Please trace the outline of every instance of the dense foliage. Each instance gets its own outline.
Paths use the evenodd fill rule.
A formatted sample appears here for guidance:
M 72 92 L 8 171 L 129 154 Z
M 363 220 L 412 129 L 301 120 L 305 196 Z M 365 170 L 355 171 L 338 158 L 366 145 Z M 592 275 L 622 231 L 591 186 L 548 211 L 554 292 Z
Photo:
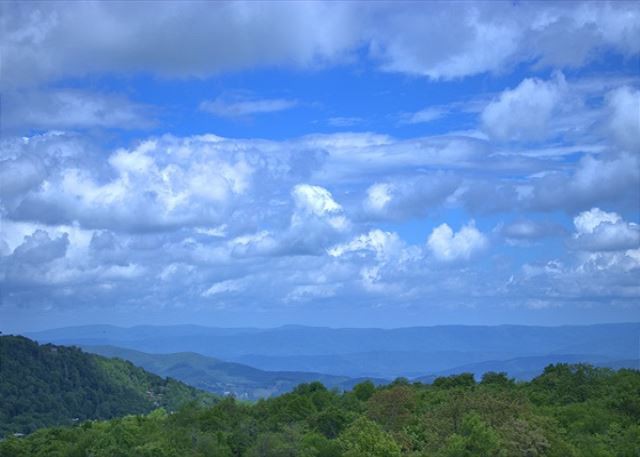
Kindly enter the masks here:
M 400 379 L 390 385 L 377 388 L 368 382 L 357 385 L 352 391 L 341 394 L 327 389 L 320 383 L 302 384 L 291 393 L 250 405 L 228 398 L 209 408 L 192 403 L 172 415 L 160 408 L 146 416 L 130 416 L 105 422 L 86 422 L 77 426 L 40 430 L 25 438 L 12 438 L 0 444 L 0 457 L 82 457 L 185 457 L 189 456 L 306 457 L 388 457 L 411 456 L 462 457 L 484 456 L 631 457 L 640 455 L 640 372 L 626 369 L 616 372 L 584 365 L 551 365 L 531 383 L 516 383 L 499 373 L 487 373 L 478 384 L 470 374 L 437 379 L 432 385 L 416 384 Z
M 0 336 L 0 436 L 15 433 L 29 433 L 40 427 L 67 424 L 93 419 L 105 419 L 132 414 L 147 413 L 159 407 L 174 410 L 184 403 L 195 400 L 200 403 L 212 404 L 216 398 L 172 379 L 163 379 L 120 359 L 110 359 L 85 353 L 74 347 L 40 345 L 29 339 L 17 336 Z

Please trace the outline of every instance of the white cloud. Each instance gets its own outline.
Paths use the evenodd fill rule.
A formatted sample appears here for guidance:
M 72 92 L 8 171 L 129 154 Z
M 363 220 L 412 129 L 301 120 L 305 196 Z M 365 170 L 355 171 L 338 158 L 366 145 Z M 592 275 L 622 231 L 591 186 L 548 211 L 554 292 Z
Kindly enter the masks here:
M 535 240 L 556 235 L 562 234 L 565 230 L 559 225 L 544 221 L 542 222 L 532 220 L 520 219 L 500 227 L 500 233 L 506 238 L 513 240 Z
M 607 289 L 631 304 L 639 296 L 631 284 L 637 281 L 640 253 L 630 242 L 637 239 L 637 226 L 620 216 L 636 206 L 640 179 L 639 157 L 628 152 L 584 154 L 577 162 L 573 156 L 525 157 L 493 152 L 489 142 L 462 136 L 440 136 L 406 140 L 370 133 L 318 135 L 280 141 L 223 138 L 212 135 L 148 138 L 121 149 L 104 151 L 80 142 L 77 136 L 52 134 L 24 139 L 3 140 L 0 150 L 0 175 L 11 178 L 12 187 L 0 186 L 2 222 L 0 272 L 6 285 L 5 303 L 38 307 L 44 298 L 64 308 L 71 293 L 86 306 L 114 306 L 119 297 L 128 297 L 123 307 L 211 306 L 211 300 L 201 295 L 211 289 L 209 297 L 224 296 L 225 305 L 256 310 L 256 302 L 291 306 L 309 300 L 332 306 L 348 301 L 369 306 L 379 303 L 414 305 L 427 302 L 453 304 L 476 300 L 500 282 L 501 264 L 491 267 L 454 263 L 471 258 L 489 244 L 487 237 L 470 223 L 456 233 L 448 223 L 434 229 L 425 246 L 407 245 L 400 235 L 387 227 L 376 228 L 376 220 L 424 224 L 424 215 L 464 204 L 463 193 L 477 191 L 476 198 L 526 218 L 504 228 L 504 235 L 519 239 L 534 239 L 556 229 L 529 220 L 528 210 L 577 212 L 597 205 L 618 211 L 620 220 L 592 222 L 592 232 L 578 234 L 561 266 L 521 280 L 522 288 L 505 299 L 498 288 L 490 300 L 507 300 L 519 294 L 548 294 L 554 303 L 566 296 L 582 300 L 594 296 L 607 301 Z M 11 252 L 37 230 L 46 230 L 53 242 L 68 233 L 67 253 L 43 265 L 10 262 Z M 235 283 L 221 283 L 221 278 L 243 281 L 244 288 L 234 291 Z M 433 260 L 453 263 L 445 268 Z
M 334 257 L 340 257 L 346 254 L 354 252 L 364 252 L 369 251 L 374 253 L 376 258 L 380 260 L 384 260 L 397 255 L 404 248 L 404 244 L 400 239 L 397 234 L 383 231 L 378 229 L 375 229 L 367 233 L 359 235 L 348 243 L 337 245 L 328 250 L 328 254 Z
M 297 184 L 291 191 L 295 206 L 290 222 L 290 225 L 281 242 L 282 248 L 285 252 L 315 253 L 319 254 L 323 253 L 326 246 L 333 243 L 337 237 L 348 232 L 351 227 L 351 222 L 346 216 L 341 205 L 335 201 L 331 193 L 326 189 L 320 186 L 305 184 Z
M 8 92 L 3 98 L 3 123 L 5 128 L 12 129 L 77 129 L 97 127 L 131 129 L 151 127 L 153 125 L 152 116 L 153 111 L 151 107 L 130 101 L 122 95 L 106 94 L 81 90 L 61 89 Z
M 615 213 L 602 211 L 598 208 L 592 208 L 591 210 L 582 212 L 574 218 L 574 224 L 579 234 L 593 233 L 600 224 L 605 223 L 615 224 L 621 221 L 622 219 L 619 215 Z
M 419 8 L 400 8 L 387 11 L 388 18 L 385 25 L 374 32 L 372 50 L 374 55 L 382 61 L 382 65 L 385 70 L 428 76 L 433 79 L 450 79 L 494 70 L 508 63 L 509 59 L 516 53 L 523 34 L 507 10 L 496 8 L 483 8 L 478 5 L 462 9 L 450 8 L 443 4 Z M 489 19 L 493 12 L 503 20 L 495 23 Z
M 550 131 L 549 125 L 553 114 L 561 100 L 566 89 L 566 83 L 563 75 L 559 74 L 553 80 L 545 81 L 533 78 L 525 79 L 514 89 L 504 91 L 484 109 L 481 116 L 484 127 L 492 138 L 503 141 L 517 141 L 546 139 Z
M 614 212 L 607 212 L 603 211 L 598 208 L 592 208 L 591 210 L 582 212 L 574 218 L 574 223 L 576 231 L 573 237 L 575 246 L 579 249 L 587 251 L 619 251 L 640 248 L 640 227 L 638 224 L 625 222 L 620 215 Z
M 424 216 L 429 208 L 442 204 L 456 189 L 460 184 L 460 179 L 450 174 L 440 172 L 411 178 L 398 179 L 390 182 L 376 183 L 367 189 L 367 195 L 363 204 L 367 216 L 374 219 L 400 220 L 412 217 Z
M 332 194 L 326 189 L 322 187 L 306 184 L 298 184 L 293 189 L 292 194 L 297 208 L 303 211 L 314 215 L 321 216 L 342 211 L 342 207 L 333 198 Z
M 284 302 L 302 302 L 330 298 L 336 296 L 337 293 L 338 285 L 332 284 L 309 284 L 296 286 L 284 297 Z
M 64 233 L 59 237 L 54 239 L 50 238 L 49 233 L 43 230 L 39 229 L 30 234 L 32 235 L 25 236 L 23 243 L 16 247 L 12 256 L 16 262 L 22 262 L 32 264 L 42 264 L 65 256 L 69 243 L 68 233 Z
M 346 230 L 349 226 L 349 220 L 342 214 L 343 210 L 342 206 L 335 201 L 331 193 L 323 187 L 304 184 L 299 184 L 294 187 L 292 193 L 297 210 L 292 220 L 292 225 L 303 225 L 308 215 L 314 216 L 325 219 L 332 228 L 341 231 Z
M 359 117 L 348 117 L 341 116 L 337 117 L 332 117 L 327 120 L 328 124 L 333 127 L 352 127 L 362 123 L 363 119 Z
M 377 183 L 367 188 L 367 197 L 365 203 L 365 207 L 375 212 L 383 211 L 392 199 L 391 194 L 392 186 L 388 183 Z
M 415 124 L 428 123 L 444 117 L 448 112 L 442 108 L 430 107 L 413 113 L 405 113 L 402 117 L 401 122 L 408 124 Z
M 205 101 L 200 104 L 200 109 L 221 117 L 232 118 L 242 118 L 257 114 L 261 114 L 272 113 L 287 110 L 293 108 L 297 105 L 297 101 L 293 100 L 279 98 L 275 99 L 262 99 L 230 100 L 219 97 L 214 100 Z
M 233 280 L 225 280 L 214 284 L 202 293 L 202 297 L 210 297 L 216 295 L 228 293 L 233 292 L 237 292 L 243 290 L 244 286 L 244 281 L 235 279 Z
M 222 224 L 215 227 L 196 227 L 195 230 L 196 233 L 212 237 L 221 238 L 226 237 L 227 233 L 227 224 Z
M 609 128 L 617 145 L 630 152 L 640 153 L 640 91 L 627 86 L 623 86 L 610 92 L 607 97 L 607 102 L 609 110 Z
M 120 149 L 109 155 L 108 164 L 112 167 L 106 178 L 97 174 L 95 169 L 71 165 L 50 176 L 45 185 L 25 196 L 16 210 L 16 216 L 53 223 L 66 223 L 76 221 L 87 227 L 114 228 L 121 230 L 135 230 L 188 225 L 220 225 L 231 201 L 240 201 L 247 192 L 255 170 L 244 153 L 229 154 L 223 153 L 224 147 L 216 137 L 193 137 L 184 140 L 167 136 L 145 141 L 130 149 Z
M 433 79 L 451 79 L 489 72 L 497 73 L 514 64 L 534 62 L 539 66 L 569 67 L 582 65 L 605 50 L 631 57 L 639 51 L 640 13 L 633 2 L 533 3 L 478 3 L 461 8 L 445 3 L 385 3 L 366 5 L 333 2 L 252 4 L 243 2 L 223 3 L 212 6 L 198 3 L 121 5 L 116 3 L 78 3 L 69 8 L 56 3 L 33 3 L 15 2 L 6 5 L 2 19 L 3 79 L 9 87 L 95 73 L 125 72 L 129 73 L 146 72 L 167 77 L 204 77 L 224 71 L 269 66 L 315 67 L 354 59 L 359 48 L 369 49 L 368 55 L 385 70 L 426 76 Z
M 396 139 L 387 135 L 368 133 L 340 133 L 328 135 L 311 135 L 302 138 L 295 143 L 313 150 L 320 150 L 327 153 L 320 169 L 315 172 L 315 177 L 320 180 L 342 181 L 349 178 L 393 174 L 401 172 L 415 173 L 416 168 L 461 169 L 474 166 L 487 157 L 490 151 L 488 141 L 461 135 L 422 137 L 405 140 Z
M 229 241 L 228 245 L 232 255 L 240 258 L 244 257 L 265 256 L 272 255 L 278 252 L 279 248 L 279 241 L 267 230 L 258 231 L 260 232 L 239 236 Z
M 487 239 L 475 226 L 473 221 L 464 226 L 455 234 L 448 224 L 444 223 L 439 226 L 434 228 L 427 241 L 427 245 L 435 258 L 441 261 L 449 262 L 463 260 L 468 260 L 473 256 L 487 247 L 488 243 Z
M 27 4 L 17 2 L 6 5 L 2 18 L 3 78 L 10 86 L 101 72 L 149 72 L 167 77 L 202 77 L 230 70 L 276 65 L 312 66 L 325 60 L 338 61 L 357 43 L 359 30 L 351 27 L 352 9 L 342 5 L 281 3 L 257 5 L 246 3 L 223 3 L 211 6 L 196 3 L 123 5 L 102 3 L 79 3 L 68 9 L 53 3 Z
M 540 210 L 564 209 L 571 210 L 589 208 L 595 205 L 612 204 L 623 204 L 633 207 L 640 197 L 640 157 L 624 153 L 609 157 L 595 157 L 591 155 L 583 156 L 578 163 L 566 171 L 552 171 L 539 178 L 532 179 L 530 183 L 531 191 L 519 204 L 523 204 L 533 209 Z

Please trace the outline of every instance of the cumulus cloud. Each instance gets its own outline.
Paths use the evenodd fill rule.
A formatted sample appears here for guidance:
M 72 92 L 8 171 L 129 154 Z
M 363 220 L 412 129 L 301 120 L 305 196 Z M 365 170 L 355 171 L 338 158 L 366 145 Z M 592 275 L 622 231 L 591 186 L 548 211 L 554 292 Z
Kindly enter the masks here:
M 148 106 L 130 101 L 126 97 L 119 95 L 98 93 L 74 89 L 54 89 L 46 90 L 8 92 L 3 99 L 3 127 L 12 130 L 49 129 L 77 129 L 97 127 L 108 128 L 136 129 L 151 127 L 153 123 L 153 109 Z
M 586 2 L 578 4 L 550 4 L 522 3 L 515 5 L 504 3 L 476 4 L 463 9 L 451 8 L 446 4 L 421 8 L 410 7 L 388 11 L 382 27 L 375 28 L 372 44 L 372 53 L 382 61 L 383 68 L 393 71 L 424 75 L 434 79 L 449 79 L 487 72 L 498 72 L 511 65 L 534 60 L 538 66 L 578 66 L 593 58 L 602 47 L 632 56 L 640 50 L 635 40 L 640 34 L 637 20 L 640 13 L 629 4 L 595 3 Z M 439 43 L 435 47 L 428 43 Z
M 506 238 L 513 240 L 535 240 L 547 237 L 561 235 L 566 231 L 560 226 L 550 222 L 520 219 L 504 225 L 500 228 L 500 233 Z
M 349 27 L 353 12 L 345 6 L 319 3 L 310 5 L 294 4 L 265 4 L 258 7 L 245 3 L 216 4 L 213 9 L 200 4 L 123 5 L 102 3 L 80 3 L 68 9 L 52 3 L 27 4 L 16 2 L 7 6 L 3 15 L 4 78 L 10 86 L 99 72 L 149 72 L 168 77 L 201 77 L 225 71 L 269 65 L 290 64 L 300 66 L 314 65 L 325 60 L 339 60 L 358 41 L 357 30 Z M 163 24 L 160 29 L 149 24 Z
M 526 211 L 547 212 L 557 210 L 572 214 L 595 206 L 613 206 L 617 208 L 636 209 L 640 194 L 640 158 L 626 153 L 596 156 L 590 154 L 582 155 L 577 162 L 569 161 L 564 162 L 548 161 L 538 173 L 531 173 L 516 182 L 510 179 L 488 181 L 476 178 L 466 180 L 454 194 L 452 199 L 461 203 L 470 211 L 474 213 L 508 212 L 515 208 Z M 502 161 L 501 166 L 508 165 Z
M 349 241 L 335 245 L 327 250 L 327 254 L 343 265 L 349 265 L 357 277 L 354 284 L 364 292 L 368 294 L 408 298 L 414 291 L 414 287 L 410 286 L 413 277 L 424 273 L 423 261 L 424 257 L 423 251 L 419 247 L 407 245 L 397 233 L 373 229 L 368 232 L 357 235 Z M 354 282 L 353 275 L 350 281 Z
M 326 189 L 319 186 L 304 184 L 300 184 L 293 187 L 292 194 L 297 208 L 306 213 L 318 216 L 323 216 L 329 214 L 341 212 L 342 208 L 333 198 L 330 192 Z
M 341 207 L 323 186 L 295 185 L 310 180 L 341 188 L 345 174 L 356 180 L 369 181 L 387 173 L 410 172 L 416 166 L 468 168 L 486 155 L 486 143 L 462 137 L 440 137 L 406 141 L 369 134 L 337 134 L 304 137 L 286 141 L 237 140 L 205 135 L 179 138 L 172 136 L 152 137 L 128 147 L 109 152 L 87 146 L 66 135 L 26 138 L 3 150 L 1 173 L 8 177 L 0 191 L 0 202 L 12 218 L 56 224 L 80 223 L 83 227 L 131 231 L 157 231 L 186 226 L 217 227 L 224 224 L 235 228 L 241 220 L 245 220 L 245 231 L 256 224 L 260 218 L 286 214 L 290 193 L 296 210 L 294 218 L 324 220 L 336 229 L 348 227 L 349 222 Z M 377 217 L 402 218 L 437 203 L 454 187 L 456 179 L 440 172 L 422 178 L 392 181 L 394 202 Z
M 612 91 L 607 95 L 607 100 L 609 120 L 608 126 L 613 137 L 617 145 L 627 151 L 631 152 L 640 153 L 640 91 L 627 86 L 623 86 Z
M 439 205 L 458 188 L 461 180 L 453 175 L 444 173 L 436 173 L 432 175 L 373 184 L 367 190 L 367 195 L 363 205 L 367 216 L 377 219 L 401 220 L 407 218 L 424 216 L 429 208 Z
M 249 157 L 241 152 L 231 156 L 224 154 L 217 146 L 220 140 L 212 136 L 197 137 L 184 141 L 169 136 L 143 142 L 131 149 L 120 149 L 111 154 L 108 160 L 110 167 L 107 180 L 93 168 L 73 166 L 63 168 L 49 178 L 46 185 L 26 195 L 13 212 L 14 217 L 58 224 L 76 221 L 89 228 L 108 228 L 120 230 L 150 230 L 194 224 L 203 225 L 217 225 L 223 222 L 223 216 L 228 213 L 229 203 L 245 194 L 250 184 L 253 172 Z
M 361 177 L 391 174 L 414 173 L 416 168 L 455 169 L 471 168 L 487 158 L 491 146 L 484 140 L 462 135 L 422 137 L 405 140 L 396 139 L 387 135 L 367 133 L 340 133 L 328 135 L 310 135 L 303 138 L 297 143 L 307 148 L 323 150 L 327 155 L 321 167 L 314 173 L 318 179 L 325 180 L 363 179 Z
M 610 204 L 625 205 L 636 207 L 640 192 L 640 159 L 636 156 L 625 154 L 611 157 L 595 157 L 591 155 L 583 156 L 578 163 L 567 171 L 552 171 L 534 179 L 529 183 L 530 191 L 523 197 L 526 205 L 535 210 L 542 210 L 563 209 L 569 211 L 577 209 L 585 209 L 595 205 Z
M 561 100 L 566 89 L 566 84 L 563 74 L 558 74 L 554 80 L 544 81 L 534 78 L 525 79 L 516 88 L 503 91 L 498 98 L 487 105 L 481 115 L 483 124 L 488 133 L 494 138 L 501 141 L 515 141 L 538 140 L 546 138 L 550 130 L 549 125 L 553 114 Z
M 572 254 L 562 259 L 555 259 L 544 262 L 526 263 L 521 267 L 521 273 L 511 279 L 509 288 L 526 292 L 532 299 L 541 299 L 564 306 L 568 300 L 576 300 L 594 305 L 604 302 L 632 303 L 640 292 L 638 284 L 638 275 L 640 271 L 640 228 L 637 224 L 627 222 L 617 213 L 604 211 L 598 208 L 593 208 L 575 215 L 573 222 L 575 229 L 569 244 L 573 249 Z
M 29 137 L 13 137 L 3 138 L 0 142 L 0 206 L 5 211 L 10 211 L 31 191 L 42 185 L 48 177 L 72 163 L 77 164 L 83 162 L 85 157 L 92 154 L 95 148 L 91 145 L 77 136 L 54 131 Z
M 370 133 L 309 136 L 280 141 L 223 138 L 214 135 L 150 137 L 115 150 L 100 150 L 82 143 L 73 135 L 52 134 L 3 141 L 0 172 L 30 177 L 27 185 L 0 189 L 3 230 L 0 242 L 2 276 L 6 284 L 5 303 L 39 307 L 43 296 L 62 308 L 72 293 L 79 303 L 112 304 L 127 296 L 123 307 L 177 307 L 187 303 L 195 308 L 208 306 L 251 307 L 253 302 L 292 305 L 315 300 L 332 306 L 347 301 L 368 306 L 383 302 L 389 306 L 430 302 L 456 306 L 478 297 L 495 286 L 496 295 L 514 293 L 499 288 L 501 272 L 486 271 L 466 262 L 489 245 L 488 236 L 469 223 L 456 232 L 446 223 L 434 229 L 425 245 L 415 246 L 403 241 L 406 219 L 422 216 L 433 209 L 466 205 L 465 194 L 477 191 L 477 199 L 502 205 L 502 212 L 517 209 L 527 217 L 502 228 L 506 237 L 522 240 L 543 236 L 550 227 L 534 222 L 526 210 L 578 212 L 599 205 L 602 199 L 615 202 L 615 210 L 633 195 L 638 178 L 637 158 L 630 153 L 584 155 L 580 160 L 541 156 L 534 159 L 492 152 L 489 142 L 464 136 L 439 136 L 406 140 Z M 571 243 L 569 254 L 580 258 L 573 264 L 565 258 L 561 270 L 513 279 L 526 294 L 547 284 L 550 295 L 568 284 L 578 298 L 577 285 L 592 282 L 603 289 L 617 280 L 631 282 L 637 273 L 636 248 L 624 249 L 620 242 L 610 252 Z M 10 254 L 38 229 L 47 231 L 52 242 L 69 233 L 66 253 L 43 265 L 16 261 Z M 633 289 L 625 286 L 626 300 L 633 300 Z M 24 174 L 14 161 L 25 161 Z M 623 220 L 630 232 L 636 226 Z
M 624 221 L 620 215 L 614 212 L 605 212 L 598 208 L 592 208 L 591 210 L 582 212 L 574 218 L 574 223 L 576 231 L 573 237 L 575 247 L 582 250 L 591 251 L 616 251 L 634 249 L 640 248 L 640 225 L 633 223 L 628 223 Z
M 329 245 L 342 235 L 348 232 L 351 227 L 351 222 L 344 213 L 343 207 L 336 201 L 328 190 L 320 186 L 305 184 L 298 184 L 292 189 L 291 193 L 295 206 L 294 211 L 291 217 L 290 225 L 281 242 L 282 247 L 286 253 L 295 253 L 320 254 Z
M 458 232 L 454 232 L 448 224 L 444 223 L 434 229 L 427 239 L 427 246 L 436 259 L 446 262 L 451 262 L 463 260 L 468 260 L 473 256 L 487 247 L 488 243 L 487 237 L 477 229 L 473 221 L 461 228 Z
M 168 77 L 202 77 L 225 71 L 265 66 L 288 65 L 309 67 L 342 62 L 361 49 L 384 70 L 421 75 L 434 79 L 451 79 L 488 72 L 499 72 L 510 65 L 533 62 L 540 66 L 577 66 L 597 56 L 604 48 L 628 57 L 639 51 L 639 14 L 633 3 L 586 2 L 577 4 L 533 4 L 486 3 L 470 5 L 460 9 L 445 3 L 356 5 L 347 3 L 321 2 L 311 4 L 281 3 L 255 4 L 240 2 L 218 4 L 213 8 L 198 3 L 121 5 L 116 3 L 80 3 L 67 8 L 55 3 L 15 3 L 7 4 L 2 18 L 4 71 L 3 78 L 10 87 L 100 72 L 148 72 Z M 149 24 L 163 24 L 160 29 Z
M 326 189 L 319 186 L 315 186 L 306 184 L 300 184 L 293 187 L 292 194 L 297 209 L 292 218 L 292 225 L 302 225 L 309 222 L 309 216 L 326 220 L 331 227 L 336 230 L 346 230 L 350 224 L 348 220 L 343 214 L 343 207 L 335 201 L 331 193 Z
M 267 256 L 276 254 L 281 250 L 281 246 L 279 242 L 272 233 L 266 230 L 262 230 L 255 233 L 247 234 L 234 238 L 227 243 L 231 251 L 232 256 L 240 258 L 244 257 Z
M 364 234 L 359 235 L 352 240 L 346 243 L 337 245 L 328 250 L 329 255 L 337 258 L 349 253 L 363 253 L 370 252 L 374 253 L 376 258 L 381 259 L 388 259 L 399 253 L 404 248 L 404 244 L 400 239 L 397 234 L 376 229 Z
M 48 232 L 41 230 L 36 230 L 33 234 L 26 236 L 23 243 L 16 247 L 12 255 L 14 260 L 18 262 L 22 262 L 30 264 L 39 264 L 46 263 L 61 257 L 65 256 L 69 243 L 68 234 L 64 234 L 55 239 L 51 239 Z

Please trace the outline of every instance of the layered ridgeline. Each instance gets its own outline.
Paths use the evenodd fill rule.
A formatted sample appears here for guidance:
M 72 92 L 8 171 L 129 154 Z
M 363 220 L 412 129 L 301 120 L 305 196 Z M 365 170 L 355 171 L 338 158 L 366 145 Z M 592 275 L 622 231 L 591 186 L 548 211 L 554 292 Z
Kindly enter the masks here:
M 155 374 L 180 380 L 192 386 L 221 395 L 230 395 L 243 400 L 254 400 L 276 396 L 291 391 L 299 384 L 317 381 L 330 388 L 346 390 L 364 379 L 354 379 L 344 376 L 335 376 L 312 372 L 278 371 L 267 371 L 254 368 L 243 364 L 228 362 L 194 353 L 153 354 L 111 346 L 84 346 L 83 350 L 108 357 L 116 357 L 126 360 Z M 377 384 L 386 382 L 382 379 L 370 379 Z
M 401 380 L 378 388 L 369 383 L 359 384 L 350 392 L 338 393 L 316 383 L 299 386 L 291 393 L 251 405 L 227 398 L 208 408 L 191 405 L 173 414 L 158 409 L 146 417 L 131 416 L 104 422 L 92 422 L 73 427 L 40 430 L 24 438 L 10 438 L 0 443 L 0 457 L 66 457 L 85 456 L 108 457 L 233 457 L 486 457 L 637 457 L 640 453 L 640 372 L 632 370 L 613 371 L 584 365 L 555 365 L 547 367 L 541 375 L 530 382 L 517 384 L 497 373 L 486 374 L 479 384 L 468 374 L 436 379 L 431 385 L 409 383 Z
M 394 378 L 400 376 L 412 378 L 456 371 L 472 371 L 480 375 L 486 368 L 503 370 L 520 379 L 528 379 L 540 373 L 546 364 L 562 362 L 586 362 L 598 365 L 617 367 L 624 366 L 638 367 L 638 350 L 640 338 L 640 323 L 578 326 L 539 327 L 535 326 L 442 326 L 387 329 L 347 328 L 341 329 L 289 326 L 270 329 L 240 328 L 212 328 L 197 326 L 136 327 L 92 326 L 67 328 L 27 334 L 38 341 L 61 344 L 92 345 L 109 345 L 151 353 L 193 352 L 270 371 L 308 371 L 340 376 Z
M 161 378 L 123 360 L 107 358 L 83 352 L 79 348 L 39 344 L 21 336 L 0 336 L 0 437 L 11 433 L 28 433 L 41 427 L 78 422 L 90 419 L 104 419 L 136 413 L 147 413 L 158 407 L 175 410 L 185 403 L 192 401 L 202 404 L 211 404 L 217 401 L 216 397 L 172 379 Z

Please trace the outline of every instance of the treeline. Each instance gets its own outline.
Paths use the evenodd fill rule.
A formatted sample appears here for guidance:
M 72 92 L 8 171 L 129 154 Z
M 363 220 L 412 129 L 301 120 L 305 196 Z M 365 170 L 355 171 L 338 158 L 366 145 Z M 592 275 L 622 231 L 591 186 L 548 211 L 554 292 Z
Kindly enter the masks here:
M 122 360 L 106 358 L 85 353 L 74 347 L 42 345 L 21 336 L 0 336 L 0 437 L 17 433 L 29 433 L 39 428 L 85 421 L 89 419 L 107 419 L 126 415 L 147 413 L 159 407 L 174 411 L 183 404 L 194 400 L 202 404 L 213 404 L 217 398 L 174 380 L 159 377 Z
M 72 427 L 39 430 L 27 437 L 8 439 L 0 444 L 0 457 L 76 456 L 111 457 L 210 457 L 397 457 L 402 456 L 467 457 L 550 456 L 637 457 L 640 453 L 640 372 L 633 370 L 612 371 L 585 365 L 560 365 L 548 366 L 542 375 L 527 383 L 516 383 L 499 373 L 487 373 L 479 384 L 468 374 L 437 379 L 432 385 L 416 384 L 400 379 L 390 385 L 377 388 L 370 383 L 362 383 L 346 394 L 329 391 L 320 383 L 302 384 L 291 393 L 250 405 L 227 398 L 210 408 L 191 403 L 172 415 L 161 408 L 146 416 L 131 416 L 104 422 L 88 422 Z

